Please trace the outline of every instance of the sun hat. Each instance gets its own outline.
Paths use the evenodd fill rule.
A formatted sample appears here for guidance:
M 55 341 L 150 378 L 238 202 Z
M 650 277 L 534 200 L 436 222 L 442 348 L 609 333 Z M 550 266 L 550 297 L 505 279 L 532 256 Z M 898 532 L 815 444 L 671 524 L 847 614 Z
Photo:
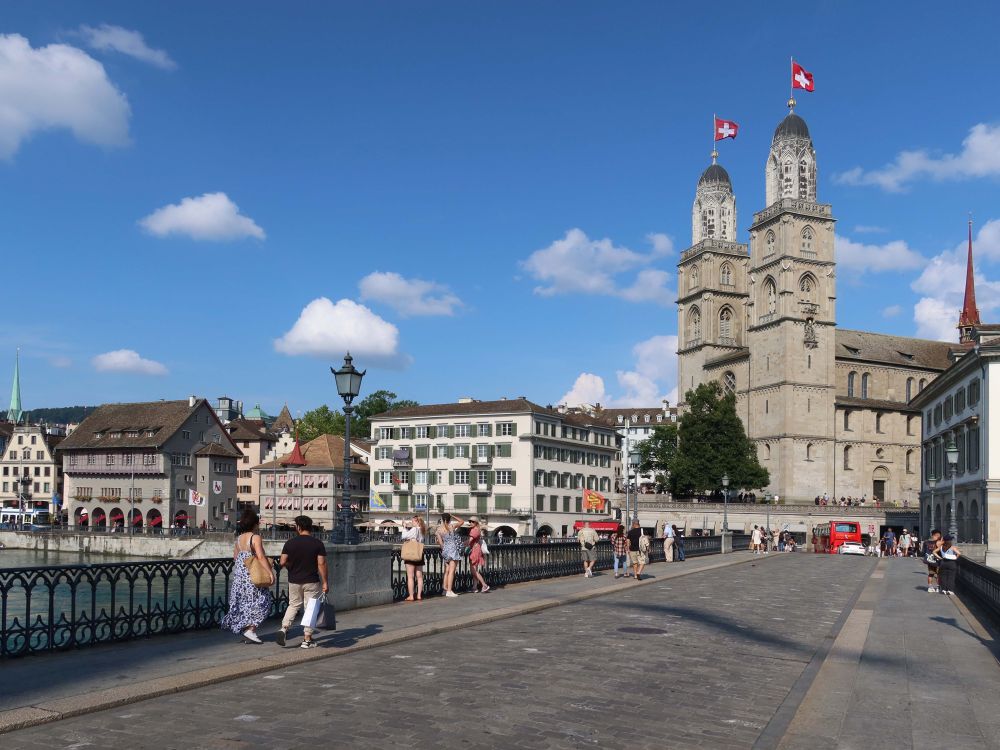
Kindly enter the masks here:
M 477 526 L 480 522 L 477 515 L 473 515 L 468 518 L 468 523 L 473 524 L 477 524 Z

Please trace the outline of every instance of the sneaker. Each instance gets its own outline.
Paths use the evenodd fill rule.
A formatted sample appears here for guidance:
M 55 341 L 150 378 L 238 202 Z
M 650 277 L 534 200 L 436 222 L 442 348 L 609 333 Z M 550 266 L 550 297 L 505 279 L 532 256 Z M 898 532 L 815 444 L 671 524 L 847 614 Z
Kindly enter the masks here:
M 309 649 L 316 648 L 317 644 L 310 640 L 301 642 L 299 649 Z
M 277 644 L 281 647 L 285 647 L 286 643 L 286 630 L 283 628 L 277 632 L 276 636 L 276 640 Z
M 456 597 L 459 595 L 451 591 L 447 591 L 445 594 L 446 597 Z
M 490 591 L 492 587 L 488 586 L 488 585 L 481 589 L 482 590 L 478 593 L 486 593 Z
M 250 642 L 258 644 L 264 643 L 259 637 L 253 630 L 247 629 L 242 634 L 245 639 Z

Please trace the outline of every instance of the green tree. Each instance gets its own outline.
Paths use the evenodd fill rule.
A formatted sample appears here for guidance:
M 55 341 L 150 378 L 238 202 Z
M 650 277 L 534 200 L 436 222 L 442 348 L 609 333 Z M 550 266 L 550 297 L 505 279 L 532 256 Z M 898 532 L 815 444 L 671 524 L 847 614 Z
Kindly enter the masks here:
M 720 385 L 714 381 L 700 385 L 686 394 L 687 410 L 680 419 L 678 429 L 679 442 L 673 462 L 671 485 L 676 492 L 687 495 L 721 488 L 721 477 L 725 474 L 729 476 L 731 489 L 757 489 L 769 484 L 769 474 L 758 462 L 755 449 L 747 436 L 735 408 L 735 394 L 729 393 L 723 394 Z
M 396 394 L 387 390 L 379 390 L 358 401 L 352 413 L 351 434 L 353 438 L 369 439 L 371 430 L 369 421 L 372 416 L 402 408 L 419 405 L 415 400 L 398 399 Z M 338 435 L 343 436 L 345 431 L 345 420 L 342 410 L 332 410 L 328 405 L 323 405 L 305 413 L 298 423 L 300 439 L 305 442 L 324 434 Z
M 656 477 L 658 482 L 665 484 L 673 491 L 674 463 L 677 451 L 678 433 L 678 427 L 676 423 L 656 426 L 648 438 L 639 444 L 640 462 L 640 473 L 653 473 Z

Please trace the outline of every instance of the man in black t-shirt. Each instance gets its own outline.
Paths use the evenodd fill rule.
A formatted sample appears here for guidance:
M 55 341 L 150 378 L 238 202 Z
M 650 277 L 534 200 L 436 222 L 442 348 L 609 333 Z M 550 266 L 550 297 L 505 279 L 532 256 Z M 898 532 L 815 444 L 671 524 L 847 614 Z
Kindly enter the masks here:
M 302 608 L 307 598 L 315 598 L 328 592 L 326 553 L 324 544 L 310 534 L 313 528 L 312 521 L 308 516 L 301 515 L 295 518 L 296 536 L 285 543 L 280 556 L 280 565 L 288 570 L 288 586 L 289 604 L 282 621 L 282 626 L 277 635 L 277 641 L 280 646 L 285 646 L 287 631 Z M 306 627 L 304 631 L 304 641 L 299 648 L 308 649 L 317 646 L 312 640 L 313 629 Z

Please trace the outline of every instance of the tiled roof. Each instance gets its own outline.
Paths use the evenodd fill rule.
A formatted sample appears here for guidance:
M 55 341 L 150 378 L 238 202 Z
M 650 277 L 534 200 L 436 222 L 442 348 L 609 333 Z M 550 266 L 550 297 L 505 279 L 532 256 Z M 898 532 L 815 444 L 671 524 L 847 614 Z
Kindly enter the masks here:
M 344 440 L 342 436 L 328 435 L 321 435 L 313 440 L 301 445 L 301 451 L 306 467 L 343 469 Z M 262 470 L 286 469 L 285 463 L 292 454 L 288 453 L 275 461 L 267 462 L 254 468 Z M 363 464 L 357 464 L 357 471 L 368 471 L 367 467 Z
M 277 433 L 286 430 L 289 432 L 293 432 L 295 428 L 294 421 L 286 403 L 272 425 L 272 430 Z
M 950 343 L 837 328 L 835 337 L 836 345 L 836 358 L 843 360 L 854 360 L 860 362 L 873 362 L 942 371 L 951 365 L 950 351 L 958 346 Z
M 515 398 L 490 401 L 474 401 L 407 407 L 371 416 L 370 421 L 377 420 L 398 419 L 425 417 L 467 417 L 529 413 L 552 417 L 570 425 L 587 427 L 592 426 L 605 427 L 604 423 L 584 414 L 562 413 L 552 408 L 539 405 L 524 398 Z
M 835 397 L 835 406 L 876 410 L 890 410 L 895 411 L 919 413 L 920 409 L 909 406 L 907 402 L 858 398 L 839 395 Z
M 161 446 L 177 431 L 204 400 L 199 398 L 192 407 L 187 400 L 110 404 L 101 405 L 85 418 L 69 437 L 62 441 L 60 449 L 67 450 L 98 448 L 145 448 Z M 111 438 L 110 432 L 121 432 L 123 437 Z M 128 431 L 138 431 L 138 437 L 127 437 Z M 95 437 L 95 433 L 103 433 L 101 438 Z M 155 431 L 153 435 L 146 435 L 149 430 Z
M 233 440 L 254 441 L 260 441 L 264 440 L 273 441 L 277 441 L 277 436 L 268 430 L 263 420 L 255 420 L 242 418 L 229 421 L 227 425 L 227 429 Z
M 645 424 L 645 416 L 649 415 L 649 424 L 660 424 L 669 419 L 670 415 L 676 415 L 677 409 L 673 407 L 668 407 L 668 413 L 664 415 L 662 406 L 658 406 L 623 408 L 602 408 L 595 412 L 594 418 L 602 424 L 619 427 L 618 417 L 633 419 L 637 417 L 640 421 L 636 424 Z M 662 417 L 661 421 L 657 423 L 657 416 Z
M 196 451 L 194 455 L 201 456 L 226 457 L 240 457 L 243 455 L 241 451 L 232 447 L 231 445 L 215 443 L 213 442 L 203 446 Z

